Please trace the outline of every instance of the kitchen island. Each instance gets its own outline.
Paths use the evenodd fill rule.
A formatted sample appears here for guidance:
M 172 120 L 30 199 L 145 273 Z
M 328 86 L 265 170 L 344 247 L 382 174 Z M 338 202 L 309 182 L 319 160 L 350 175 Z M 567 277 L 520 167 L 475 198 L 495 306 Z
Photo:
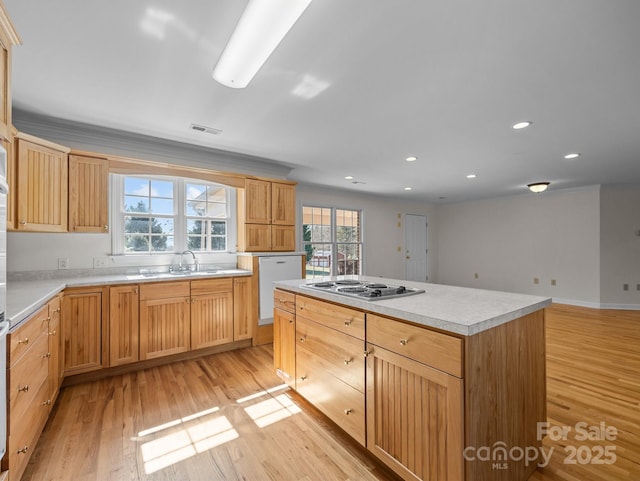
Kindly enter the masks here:
M 543 457 L 536 423 L 546 421 L 544 309 L 551 302 L 549 298 L 380 278 L 349 276 L 354 281 L 401 286 L 425 291 L 411 295 L 373 300 L 340 294 L 337 290 L 313 288 L 311 280 L 277 281 L 274 296 L 274 364 L 279 375 L 293 388 L 404 479 L 459 481 L 526 481 Z M 331 282 L 345 278 L 322 279 Z

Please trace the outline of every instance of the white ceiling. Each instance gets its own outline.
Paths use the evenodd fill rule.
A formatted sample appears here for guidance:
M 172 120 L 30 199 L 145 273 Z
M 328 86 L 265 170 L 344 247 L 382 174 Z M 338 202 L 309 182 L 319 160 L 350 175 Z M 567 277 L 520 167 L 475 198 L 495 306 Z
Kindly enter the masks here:
M 261 157 L 293 166 L 289 179 L 432 202 L 453 202 L 522 193 L 529 182 L 551 181 L 551 190 L 612 183 L 640 183 L 640 2 L 636 0 L 314 0 L 246 89 L 230 89 L 213 81 L 211 71 L 245 6 L 246 0 L 3 0 L 24 43 L 13 50 L 13 107 L 30 112 Z M 221 130 L 217 136 L 190 131 L 192 122 Z M 534 121 L 530 128 L 514 132 L 510 126 L 521 119 Z M 313 97 L 300 95 L 301 86 L 325 87 Z M 576 151 L 583 155 L 568 161 L 563 155 Z M 411 164 L 403 159 L 410 154 L 419 158 Z M 343 179 L 350 174 L 363 185 Z

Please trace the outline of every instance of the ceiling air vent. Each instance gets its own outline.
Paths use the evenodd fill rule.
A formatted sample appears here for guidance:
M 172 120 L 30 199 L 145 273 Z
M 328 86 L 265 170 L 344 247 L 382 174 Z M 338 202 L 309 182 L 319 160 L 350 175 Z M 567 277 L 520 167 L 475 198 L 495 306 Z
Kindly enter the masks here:
M 214 135 L 219 135 L 222 131 L 219 129 L 214 128 L 201 125 L 197 124 L 191 124 L 190 127 L 193 130 L 200 132 L 208 133 Z

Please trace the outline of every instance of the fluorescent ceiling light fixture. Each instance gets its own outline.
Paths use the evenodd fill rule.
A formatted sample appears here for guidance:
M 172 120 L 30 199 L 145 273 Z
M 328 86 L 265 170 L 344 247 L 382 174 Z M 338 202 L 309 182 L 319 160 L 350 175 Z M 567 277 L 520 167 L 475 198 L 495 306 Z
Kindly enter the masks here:
M 311 2 L 311 0 L 250 0 L 216 65 L 213 72 L 213 78 L 220 83 L 231 88 L 245 88 Z
M 417 160 L 417 157 L 415 156 L 410 156 L 405 159 L 408 162 L 412 162 Z
M 468 174 L 466 177 L 466 178 L 471 179 L 475 179 L 477 176 L 477 174 Z
M 565 159 L 574 159 L 580 156 L 580 153 L 569 153 L 564 156 Z
M 538 182 L 536 183 L 528 184 L 528 188 L 529 188 L 531 192 L 538 193 L 544 192 L 548 187 L 550 183 L 551 182 Z
M 532 123 L 531 121 L 521 121 L 523 122 L 519 122 L 513 125 L 512 128 L 516 130 L 523 129 L 528 127 L 533 124 Z

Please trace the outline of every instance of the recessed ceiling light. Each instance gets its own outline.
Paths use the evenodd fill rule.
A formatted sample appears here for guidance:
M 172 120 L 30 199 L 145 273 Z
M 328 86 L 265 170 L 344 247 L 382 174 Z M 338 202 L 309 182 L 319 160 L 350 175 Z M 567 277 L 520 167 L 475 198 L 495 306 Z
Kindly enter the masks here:
M 513 125 L 512 128 L 517 130 L 522 129 L 529 127 L 533 123 L 530 121 L 521 121 L 523 122 L 519 122 Z
M 477 177 L 477 174 L 468 174 L 466 177 L 466 178 L 471 179 L 473 179 Z
M 354 177 L 349 175 L 344 177 L 346 180 L 350 180 L 354 179 Z
M 412 187 L 404 187 L 404 190 L 407 191 L 411 191 L 412 189 Z
M 539 193 L 544 192 L 548 187 L 550 183 L 551 182 L 538 182 L 536 183 L 528 184 L 528 186 L 527 187 L 532 191 L 530 192 Z
M 410 156 L 405 159 L 408 162 L 413 162 L 417 160 L 417 157 L 415 156 Z
M 570 153 L 565 155 L 564 158 L 567 159 L 573 159 L 578 157 L 582 154 L 575 152 L 577 153 Z

